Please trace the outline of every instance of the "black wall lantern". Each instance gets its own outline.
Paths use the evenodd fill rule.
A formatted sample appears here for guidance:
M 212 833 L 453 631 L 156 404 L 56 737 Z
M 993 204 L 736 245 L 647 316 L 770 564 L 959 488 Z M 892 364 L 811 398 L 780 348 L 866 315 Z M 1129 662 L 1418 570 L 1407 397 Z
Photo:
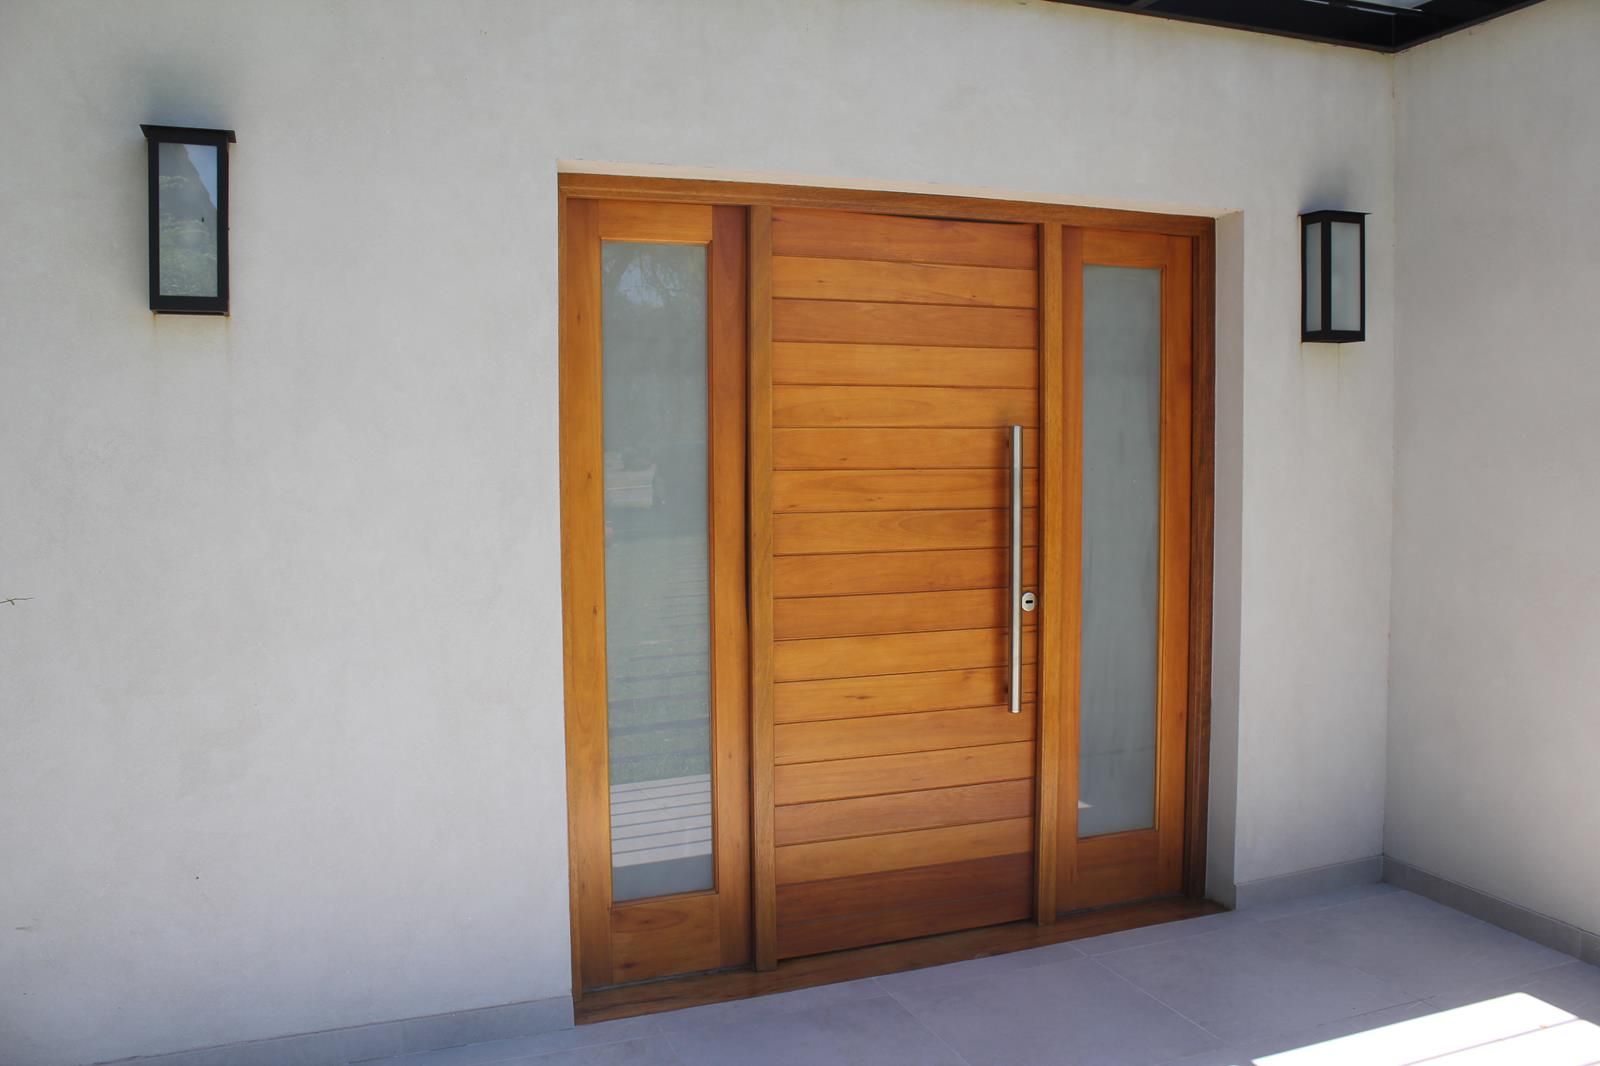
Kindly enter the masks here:
M 148 149 L 149 307 L 156 312 L 227 315 L 229 309 L 228 230 L 228 144 L 235 142 L 234 131 L 142 125 Z
M 1344 211 L 1318 211 L 1302 215 L 1302 341 L 1339 342 L 1364 341 L 1366 308 L 1365 263 L 1365 213 Z

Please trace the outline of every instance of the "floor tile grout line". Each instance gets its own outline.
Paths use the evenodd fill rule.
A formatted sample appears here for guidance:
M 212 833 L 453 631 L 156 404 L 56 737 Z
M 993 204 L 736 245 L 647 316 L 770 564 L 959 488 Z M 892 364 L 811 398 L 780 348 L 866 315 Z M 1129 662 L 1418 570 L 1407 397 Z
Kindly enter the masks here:
M 892 989 L 885 989 L 886 993 L 890 1000 L 903 1012 L 922 1030 L 930 1035 L 940 1045 L 946 1048 L 962 1066 L 972 1066 L 971 1062 L 962 1053 L 936 1032 L 931 1029 L 908 1005 L 898 999 Z
M 1205 1026 L 1116 971 L 1091 958 L 1101 969 L 1148 999 L 1177 1016 L 1218 1042 L 1219 1049 L 1230 1046 L 1228 1042 Z

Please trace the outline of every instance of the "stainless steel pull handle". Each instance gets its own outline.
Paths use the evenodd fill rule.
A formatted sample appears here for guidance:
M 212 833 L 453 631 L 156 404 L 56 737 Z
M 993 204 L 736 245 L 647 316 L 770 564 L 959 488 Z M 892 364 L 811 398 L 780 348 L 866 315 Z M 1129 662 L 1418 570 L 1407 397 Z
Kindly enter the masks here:
M 1018 714 L 1021 710 L 1021 681 L 1023 588 L 1022 557 L 1023 449 L 1022 426 L 1013 424 L 1010 428 L 1010 567 L 1009 587 L 1010 595 L 1009 630 L 1010 646 L 1009 713 Z

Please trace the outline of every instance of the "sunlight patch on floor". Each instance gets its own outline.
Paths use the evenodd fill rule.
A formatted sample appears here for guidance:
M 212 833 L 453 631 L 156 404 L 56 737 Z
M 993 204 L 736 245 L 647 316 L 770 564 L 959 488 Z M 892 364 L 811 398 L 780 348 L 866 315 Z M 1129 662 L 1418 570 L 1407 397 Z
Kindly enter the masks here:
M 1437 1066 L 1586 1066 L 1600 1062 L 1600 1027 L 1529 995 L 1517 993 L 1257 1059 L 1256 1066 L 1410 1066 L 1421 1063 Z

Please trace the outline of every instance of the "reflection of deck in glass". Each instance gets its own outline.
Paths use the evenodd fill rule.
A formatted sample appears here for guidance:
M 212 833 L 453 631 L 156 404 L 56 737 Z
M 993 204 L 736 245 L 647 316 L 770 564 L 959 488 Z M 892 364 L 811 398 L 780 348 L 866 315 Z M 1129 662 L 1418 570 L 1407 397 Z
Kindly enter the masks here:
M 633 899 L 704 889 L 711 885 L 712 841 L 711 785 L 708 773 L 669 779 L 614 785 L 610 789 L 614 900 Z

